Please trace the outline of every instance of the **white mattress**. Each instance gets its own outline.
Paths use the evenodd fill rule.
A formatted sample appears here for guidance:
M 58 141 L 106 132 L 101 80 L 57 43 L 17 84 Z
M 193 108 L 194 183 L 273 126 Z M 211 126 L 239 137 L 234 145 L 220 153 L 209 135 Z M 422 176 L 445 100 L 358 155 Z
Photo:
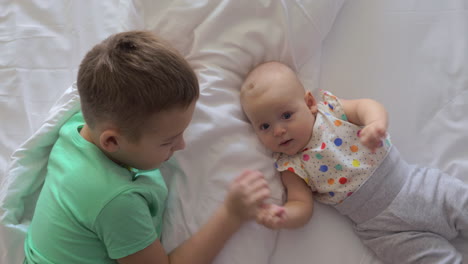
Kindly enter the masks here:
M 283 192 L 268 153 L 257 140 L 241 111 L 238 100 L 238 89 L 242 79 L 252 66 L 265 60 L 281 60 L 297 70 L 308 89 L 315 91 L 319 88 L 332 91 L 342 98 L 372 97 L 384 103 L 390 113 L 390 131 L 394 143 L 408 161 L 440 168 L 468 182 L 468 153 L 465 146 L 468 141 L 468 53 L 468 0 L 348 0 L 267 0 L 127 1 L 123 0 L 87 1 L 35 1 L 0 3 L 0 13 L 5 14 L 0 21 L 0 170 L 3 181 L 0 196 L 0 263 L 21 263 L 23 238 L 34 208 L 34 201 L 44 177 L 44 165 L 58 126 L 80 107 L 74 87 L 64 92 L 75 80 L 78 65 L 85 52 L 93 45 L 112 33 L 130 29 L 145 29 L 154 30 L 168 39 L 185 55 L 199 76 L 202 92 L 192 123 L 187 132 L 187 149 L 180 152 L 163 168 L 170 191 L 164 223 L 163 244 L 170 251 L 199 228 L 223 198 L 229 181 L 244 168 L 259 169 L 270 179 L 274 202 L 280 202 Z M 295 230 L 271 231 L 252 222 L 245 225 L 229 242 L 214 263 L 344 263 L 380 263 L 353 233 L 350 222 L 330 207 L 317 204 L 313 218 L 305 227 Z M 463 253 L 468 264 L 468 238 L 461 237 L 453 242 Z M 57 99 L 65 93 L 62 99 L 52 108 Z M 9 156 L 17 149 L 12 160 Z M 20 147 L 33 134 L 32 138 Z

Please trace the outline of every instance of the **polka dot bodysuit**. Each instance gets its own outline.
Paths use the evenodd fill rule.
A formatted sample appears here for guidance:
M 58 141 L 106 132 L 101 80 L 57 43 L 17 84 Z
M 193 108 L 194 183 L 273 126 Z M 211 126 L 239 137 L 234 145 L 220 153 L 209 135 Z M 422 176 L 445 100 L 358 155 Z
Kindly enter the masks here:
M 305 180 L 314 193 L 314 197 L 322 203 L 334 205 L 338 204 L 348 197 L 364 183 L 378 167 L 387 154 L 391 146 L 389 137 L 383 140 L 381 147 L 374 153 L 360 143 L 359 135 L 361 127 L 348 122 L 342 106 L 337 97 L 323 90 L 322 95 L 323 101 L 318 103 L 318 111 L 313 129 L 313 134 L 305 149 L 295 155 L 290 156 L 280 153 L 275 153 L 276 166 L 279 171 L 290 170 Z

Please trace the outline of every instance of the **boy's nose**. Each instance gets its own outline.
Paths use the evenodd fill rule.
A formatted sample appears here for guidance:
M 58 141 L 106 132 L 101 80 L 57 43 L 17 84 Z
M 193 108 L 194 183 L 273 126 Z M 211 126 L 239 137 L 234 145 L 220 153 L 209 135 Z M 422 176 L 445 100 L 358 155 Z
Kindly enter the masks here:
M 173 147 L 173 151 L 176 151 L 184 149 L 186 145 L 183 136 L 181 136 L 179 140 L 175 146 Z

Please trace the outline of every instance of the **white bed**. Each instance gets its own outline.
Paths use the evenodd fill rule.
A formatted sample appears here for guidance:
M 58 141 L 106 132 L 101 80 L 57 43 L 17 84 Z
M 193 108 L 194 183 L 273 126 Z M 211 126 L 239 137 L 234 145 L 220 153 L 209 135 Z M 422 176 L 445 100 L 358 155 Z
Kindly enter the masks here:
M 390 113 L 390 130 L 394 143 L 408 161 L 441 168 L 468 182 L 468 115 L 468 32 L 468 0 L 255 0 L 184 0 L 133 1 L 127 0 L 81 1 L 61 0 L 49 1 L 35 0 L 0 3 L 0 165 L 2 183 L 0 195 L 0 264 L 22 263 L 22 241 L 34 208 L 34 202 L 44 177 L 44 166 L 58 126 L 80 107 L 74 83 L 79 62 L 86 51 L 97 42 L 115 32 L 132 29 L 154 30 L 169 40 L 185 55 L 198 74 L 202 92 L 193 120 L 186 133 L 187 147 L 161 168 L 169 184 L 170 195 L 164 220 L 163 245 L 170 251 L 199 228 L 223 198 L 228 183 L 244 168 L 259 169 L 270 179 L 274 202 L 280 202 L 283 192 L 268 153 L 259 143 L 243 116 L 238 100 L 239 87 L 245 74 L 256 64 L 266 60 L 281 60 L 297 70 L 306 87 L 313 91 L 320 89 L 329 90 L 344 98 L 369 97 L 382 101 Z M 329 207 L 317 204 L 313 218 L 305 227 L 295 230 L 271 231 L 252 222 L 245 225 L 228 243 L 214 263 L 242 264 L 249 263 L 281 264 L 312 263 L 380 263 L 353 233 L 350 222 Z M 452 242 L 465 256 L 464 263 L 468 263 L 468 233 Z

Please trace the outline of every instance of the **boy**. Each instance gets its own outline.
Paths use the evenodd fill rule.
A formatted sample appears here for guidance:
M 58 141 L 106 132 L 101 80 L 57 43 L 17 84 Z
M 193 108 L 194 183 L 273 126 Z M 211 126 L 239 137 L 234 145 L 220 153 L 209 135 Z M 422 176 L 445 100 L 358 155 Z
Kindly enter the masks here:
M 257 208 L 269 194 L 267 183 L 259 172 L 245 171 L 232 184 L 224 202 L 201 230 L 168 255 L 159 242 L 167 189 L 158 168 L 161 163 L 169 159 L 174 152 L 185 147 L 183 133 L 191 120 L 199 93 L 196 75 L 180 54 L 166 43 L 147 31 L 132 31 L 112 35 L 87 53 L 80 66 L 77 84 L 80 97 L 82 112 L 75 115 L 60 129 L 59 138 L 52 149 L 47 167 L 48 173 L 38 201 L 25 243 L 26 263 L 210 263 L 231 235 L 247 220 L 253 217 Z
M 371 99 L 341 100 L 327 91 L 322 93 L 323 100 L 318 103 L 309 91 L 305 90 L 294 72 L 287 66 L 278 62 L 269 62 L 257 66 L 246 79 L 241 89 L 241 105 L 262 144 L 275 153 L 275 165 L 281 173 L 281 178 L 286 189 L 287 199 L 285 206 L 265 205 L 256 218 L 258 222 L 270 228 L 295 228 L 303 225 L 312 217 L 313 197 L 320 202 L 334 206 L 340 213 L 349 217 L 355 224 L 355 230 L 365 244 L 369 247 L 386 263 L 462 263 L 461 254 L 447 241 L 454 238 L 462 231 L 468 229 L 468 185 L 435 169 L 429 169 L 407 164 L 392 145 L 387 134 L 388 120 L 385 108 L 379 103 Z

